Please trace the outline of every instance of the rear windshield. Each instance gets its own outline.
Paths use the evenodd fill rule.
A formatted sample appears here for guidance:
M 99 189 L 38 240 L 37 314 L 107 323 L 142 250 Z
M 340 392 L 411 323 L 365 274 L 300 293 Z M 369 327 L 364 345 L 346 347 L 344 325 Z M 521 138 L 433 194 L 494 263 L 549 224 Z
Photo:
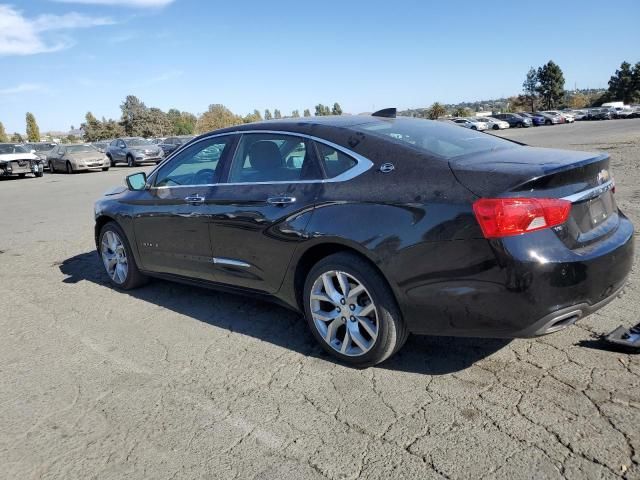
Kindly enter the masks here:
M 407 145 L 423 152 L 448 159 L 470 154 L 502 149 L 516 148 L 518 145 L 503 139 L 487 134 L 454 125 L 448 125 L 443 122 L 438 122 L 418 119 L 398 118 L 379 122 L 354 126 L 356 130 L 389 139 L 395 142 Z

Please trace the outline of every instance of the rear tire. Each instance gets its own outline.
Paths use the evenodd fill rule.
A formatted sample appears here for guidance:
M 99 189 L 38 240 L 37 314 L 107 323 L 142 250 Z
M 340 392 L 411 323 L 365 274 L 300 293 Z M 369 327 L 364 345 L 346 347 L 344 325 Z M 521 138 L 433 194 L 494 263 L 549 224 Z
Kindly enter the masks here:
M 18 176 L 20 178 L 24 178 L 26 177 L 26 173 L 19 173 Z
M 114 222 L 109 222 L 101 228 L 98 243 L 98 253 L 102 261 L 106 272 L 112 285 L 119 289 L 128 290 L 142 286 L 148 282 L 148 277 L 142 274 L 138 268 L 126 235 L 120 226 Z M 115 261 L 116 265 L 111 269 L 111 264 L 110 260 Z M 125 268 L 121 266 L 126 265 L 126 273 L 122 274 Z M 115 271 L 121 267 L 117 273 Z
M 319 261 L 310 271 L 304 284 L 303 299 L 306 320 L 314 336 L 323 349 L 344 363 L 355 367 L 364 368 L 383 362 L 399 350 L 405 343 L 409 333 L 402 318 L 393 293 L 385 280 L 377 270 L 365 260 L 353 254 L 344 252 L 331 255 Z M 327 282 L 335 288 L 330 298 L 327 294 Z M 346 288 L 348 295 L 343 295 Z
M 495 125 L 491 128 L 494 130 L 498 130 L 501 128 L 497 125 Z

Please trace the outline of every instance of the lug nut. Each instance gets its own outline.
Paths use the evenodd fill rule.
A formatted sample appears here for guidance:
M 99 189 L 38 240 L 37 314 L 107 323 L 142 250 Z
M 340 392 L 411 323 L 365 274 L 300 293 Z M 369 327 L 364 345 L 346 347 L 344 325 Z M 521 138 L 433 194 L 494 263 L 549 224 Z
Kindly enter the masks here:
M 345 322 L 346 322 L 346 317 L 342 317 L 342 321 Z
M 355 322 L 356 321 L 356 317 L 355 316 L 351 316 L 350 318 L 351 322 Z
M 345 305 L 346 302 L 345 299 L 341 299 L 341 301 L 340 301 L 342 305 Z
M 351 311 L 354 311 L 355 309 L 355 305 L 351 304 L 349 307 Z

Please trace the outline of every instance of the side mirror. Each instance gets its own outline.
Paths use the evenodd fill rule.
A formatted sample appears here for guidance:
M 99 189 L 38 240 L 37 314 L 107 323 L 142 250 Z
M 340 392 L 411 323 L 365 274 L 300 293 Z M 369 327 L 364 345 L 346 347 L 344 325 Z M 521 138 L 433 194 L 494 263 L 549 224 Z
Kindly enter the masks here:
M 136 191 L 140 191 L 145 189 L 146 187 L 147 178 L 146 173 L 142 172 L 137 173 L 133 174 L 126 177 L 126 182 L 129 190 Z
M 31 154 L 35 154 L 36 152 L 36 150 L 35 149 L 31 149 L 30 152 Z

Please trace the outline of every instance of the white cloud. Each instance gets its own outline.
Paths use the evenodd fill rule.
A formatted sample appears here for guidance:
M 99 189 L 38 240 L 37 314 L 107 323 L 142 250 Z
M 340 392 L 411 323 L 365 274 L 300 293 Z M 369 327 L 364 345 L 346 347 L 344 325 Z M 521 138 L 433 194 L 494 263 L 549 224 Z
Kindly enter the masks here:
M 21 12 L 6 4 L 0 4 L 0 56 L 7 55 L 28 55 L 61 50 L 70 47 L 73 42 L 67 38 L 60 38 L 52 39 L 46 36 L 46 32 L 53 31 L 87 28 L 102 25 L 108 25 L 116 22 L 107 17 L 92 17 L 72 12 L 64 15 L 54 15 L 46 14 L 30 19 L 24 16 Z
M 28 83 L 23 83 L 16 86 L 0 89 L 0 95 L 12 95 L 29 92 L 39 91 L 44 89 L 43 85 L 38 84 Z
M 174 0 L 56 0 L 57 2 L 64 3 L 89 4 L 92 5 L 121 6 L 139 8 L 162 8 L 174 2 Z

